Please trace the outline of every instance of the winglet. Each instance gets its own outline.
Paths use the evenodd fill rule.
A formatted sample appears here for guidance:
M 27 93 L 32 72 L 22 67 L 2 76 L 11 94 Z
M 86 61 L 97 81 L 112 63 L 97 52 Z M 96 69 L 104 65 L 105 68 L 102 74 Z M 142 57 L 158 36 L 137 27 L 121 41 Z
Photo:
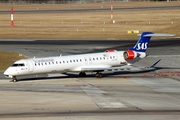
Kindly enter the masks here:
M 150 68 L 152 68 L 156 66 L 161 60 L 160 58 L 159 60 L 155 62 L 155 63 L 150 66 Z

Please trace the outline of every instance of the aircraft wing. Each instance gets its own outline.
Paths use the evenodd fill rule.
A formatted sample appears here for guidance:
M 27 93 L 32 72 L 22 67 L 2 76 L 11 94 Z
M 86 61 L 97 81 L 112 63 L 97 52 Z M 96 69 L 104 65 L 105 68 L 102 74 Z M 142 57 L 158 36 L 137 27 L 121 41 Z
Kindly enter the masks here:
M 101 67 L 97 68 L 99 67 L 95 68 L 90 68 L 86 67 L 88 68 L 82 68 L 81 71 L 86 72 L 95 72 L 100 71 L 104 71 L 108 68 L 99 68 Z
M 150 66 L 145 66 L 147 67 L 142 66 L 144 67 L 141 66 L 127 65 L 115 67 L 104 67 L 106 66 L 102 67 L 95 67 L 95 66 L 90 68 L 86 67 L 81 69 L 81 71 L 88 72 L 96 72 L 101 71 L 99 72 L 106 71 L 104 72 L 109 71 L 114 71 L 112 72 L 119 71 L 131 71 L 146 70 L 152 68 L 153 68 L 162 60 L 160 59 L 154 63 Z
M 106 72 L 111 71 L 113 72 L 118 71 L 136 71 L 146 69 L 150 67 L 139 67 L 126 65 L 124 66 L 117 67 L 105 68 L 82 68 L 81 71 L 86 72 L 104 72 L 102 71 Z

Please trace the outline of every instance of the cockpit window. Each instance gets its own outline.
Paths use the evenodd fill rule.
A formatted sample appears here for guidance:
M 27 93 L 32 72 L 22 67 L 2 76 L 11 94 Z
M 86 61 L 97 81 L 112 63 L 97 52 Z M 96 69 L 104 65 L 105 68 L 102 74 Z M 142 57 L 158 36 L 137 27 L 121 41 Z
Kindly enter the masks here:
M 12 67 L 16 67 L 19 66 L 17 67 L 21 66 L 25 66 L 25 64 L 23 63 L 16 63 L 12 65 Z
M 18 64 L 13 64 L 12 67 L 14 67 L 18 66 Z

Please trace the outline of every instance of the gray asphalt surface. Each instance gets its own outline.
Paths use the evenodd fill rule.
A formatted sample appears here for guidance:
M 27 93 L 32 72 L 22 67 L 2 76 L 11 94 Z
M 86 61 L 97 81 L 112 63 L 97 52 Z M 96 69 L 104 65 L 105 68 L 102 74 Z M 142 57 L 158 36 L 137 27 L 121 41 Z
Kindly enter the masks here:
M 35 119 L 77 119 L 92 119 L 96 120 L 113 119 L 133 119 L 137 120 L 142 119 L 158 119 L 163 120 L 176 119 L 180 119 L 180 77 L 179 64 L 180 60 L 179 51 L 180 40 L 177 38 L 173 39 L 152 40 L 148 48 L 149 56 L 136 64 L 142 66 L 148 66 L 150 65 L 159 59 L 162 59 L 158 65 L 159 69 L 155 71 L 135 72 L 126 72 L 104 73 L 104 78 L 100 79 L 96 79 L 93 74 L 88 74 L 87 78 L 79 78 L 77 73 L 58 74 L 47 78 L 43 76 L 25 78 L 21 78 L 20 81 L 14 84 L 9 82 L 9 79 L 4 78 L 1 71 L 0 78 L 0 106 L 4 109 L 0 109 L 0 119 L 31 119 L 32 117 Z M 104 51 L 108 49 L 125 50 L 131 47 L 133 47 L 137 40 L 105 40 L 103 41 L 89 40 L 13 40 L 0 40 L 0 50 L 17 52 L 25 55 L 29 57 L 39 57 L 54 56 L 62 54 L 64 55 L 73 54 L 77 54 Z M 169 68 L 161 68 L 162 67 L 171 67 Z
M 104 51 L 108 49 L 123 50 L 127 50 L 127 49 L 132 47 L 136 44 L 137 40 L 103 40 L 105 41 L 99 40 L 24 40 L 14 40 L 8 39 L 10 40 L 5 40 L 1 39 L 0 42 L 0 50 L 11 51 L 23 54 L 29 57 L 35 57 L 33 56 L 39 57 L 54 56 L 62 54 L 62 55 L 73 54 L 89 53 L 94 52 L 100 52 Z M 173 38 L 175 39 L 171 39 L 151 40 L 151 41 L 149 45 L 148 50 L 147 52 L 151 55 L 180 55 L 178 54 L 180 53 L 175 50 L 178 49 L 180 45 L 180 38 Z
M 99 11 L 97 12 L 102 11 L 108 11 L 111 9 L 109 8 L 97 8 L 95 9 L 75 9 L 59 10 L 16 10 L 13 12 L 18 13 L 50 13 L 54 12 L 52 13 L 59 12 L 94 12 Z M 133 7 L 129 8 L 113 8 L 113 10 L 117 11 L 122 10 L 120 11 L 127 10 L 146 10 L 161 9 L 173 9 L 180 8 L 180 6 L 157 6 L 153 7 L 135 7 L 131 8 Z M 2 14 L 5 14 L 9 13 L 9 10 L 5 11 L 0 10 L 1 15 Z
M 158 69 L 152 71 L 138 72 L 126 72 L 104 73 L 104 78 L 100 79 L 95 79 L 93 74 L 88 74 L 88 78 L 79 78 L 78 74 L 70 73 L 64 75 L 60 74 L 46 78 L 46 77 L 21 78 L 21 81 L 14 84 L 9 82 L 9 79 L 5 79 L 1 71 L 0 76 L 0 119 L 11 119 L 15 120 L 26 119 L 69 119 L 76 120 L 85 119 L 100 120 L 118 119 L 125 120 L 129 119 L 138 120 L 150 120 L 154 119 L 163 120 L 179 120 L 180 116 L 180 58 L 179 54 L 180 38 L 174 39 L 152 40 L 147 51 L 149 55 L 148 57 L 140 61 L 135 65 L 144 66 L 149 66 L 159 59 L 163 59 L 157 64 Z M 29 57 L 45 57 L 50 56 L 87 53 L 104 51 L 108 49 L 125 50 L 131 47 L 133 47 L 137 40 L 107 40 L 103 41 L 93 40 L 23 40 L 6 39 L 4 40 L 0 39 L 0 50 L 17 52 Z M 128 8 L 114 8 L 114 10 L 128 10 L 169 9 L 180 8 L 180 6 L 168 6 L 166 7 L 150 7 Z M 82 10 L 31 10 L 29 11 L 14 11 L 18 13 L 55 12 L 82 12 Z M 85 12 L 110 10 L 108 9 L 103 8 L 99 9 L 89 9 L 83 10 Z M 0 11 L 1 14 L 9 14 L 9 10 L 7 11 Z

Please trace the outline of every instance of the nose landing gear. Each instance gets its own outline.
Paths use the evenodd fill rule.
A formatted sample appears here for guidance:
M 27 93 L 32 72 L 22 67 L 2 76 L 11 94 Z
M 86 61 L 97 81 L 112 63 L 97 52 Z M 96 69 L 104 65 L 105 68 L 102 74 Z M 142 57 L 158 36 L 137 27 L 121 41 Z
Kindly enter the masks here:
M 17 82 L 17 80 L 16 76 L 12 76 L 12 80 L 9 82 Z

